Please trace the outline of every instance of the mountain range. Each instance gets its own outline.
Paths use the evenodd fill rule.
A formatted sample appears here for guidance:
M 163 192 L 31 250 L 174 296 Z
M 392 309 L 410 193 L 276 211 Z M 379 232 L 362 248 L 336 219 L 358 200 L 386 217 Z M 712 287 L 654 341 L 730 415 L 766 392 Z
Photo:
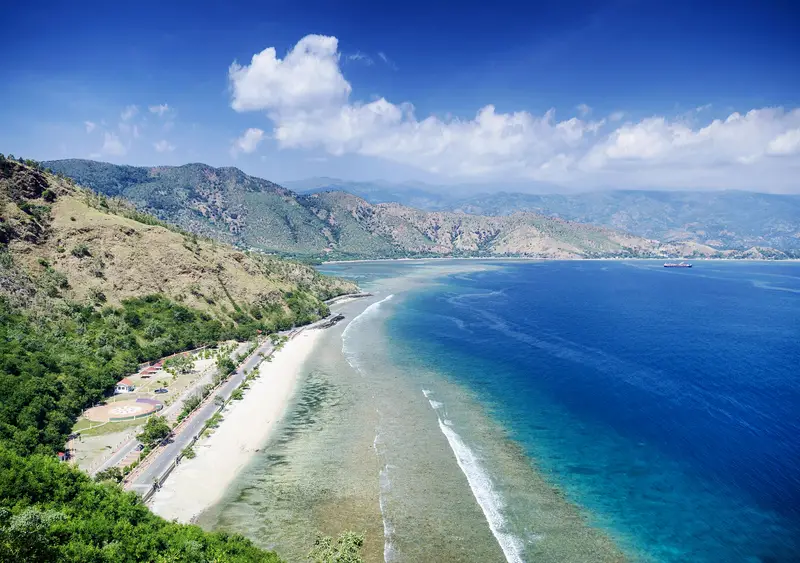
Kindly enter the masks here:
M 242 247 L 316 259 L 336 259 L 442 256 L 526 256 L 548 258 L 611 257 L 785 257 L 785 253 L 769 248 L 727 245 L 722 240 L 699 241 L 689 237 L 676 237 L 666 242 L 631 232 L 622 225 L 593 225 L 587 220 L 571 220 L 553 213 L 535 212 L 522 203 L 516 211 L 512 207 L 514 198 L 503 200 L 508 194 L 498 194 L 494 202 L 453 205 L 445 196 L 419 189 L 408 192 L 387 184 L 382 192 L 369 182 L 346 190 L 330 189 L 312 183 L 302 187 L 311 193 L 300 194 L 270 181 L 250 176 L 235 168 L 215 168 L 200 163 L 174 167 L 133 167 L 83 160 L 62 160 L 42 163 L 48 168 L 102 194 L 129 200 L 139 209 L 192 232 L 222 240 Z M 386 199 L 402 199 L 404 194 L 414 207 Z
M 313 178 L 295 182 L 284 182 L 285 186 L 304 194 L 335 190 L 346 191 L 374 204 L 393 202 L 429 211 L 449 211 L 480 215 L 500 216 L 521 212 L 531 212 L 572 221 L 599 225 L 666 242 L 692 241 L 716 248 L 744 250 L 756 246 L 772 247 L 783 251 L 800 249 L 800 196 L 741 191 L 683 191 L 619 190 L 566 194 L 538 194 L 514 192 L 475 193 L 488 186 L 449 188 L 418 183 L 358 182 L 327 178 Z

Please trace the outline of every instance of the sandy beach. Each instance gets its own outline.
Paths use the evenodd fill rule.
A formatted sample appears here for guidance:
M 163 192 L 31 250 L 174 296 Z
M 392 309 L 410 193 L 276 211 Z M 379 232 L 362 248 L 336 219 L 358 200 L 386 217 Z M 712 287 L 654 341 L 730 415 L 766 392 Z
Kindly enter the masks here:
M 305 330 L 285 344 L 283 349 L 274 354 L 271 362 L 263 361 L 259 367 L 260 377 L 252 381 L 242 400 L 233 402 L 223 411 L 224 420 L 211 435 L 198 441 L 194 448 L 197 455 L 193 460 L 185 459 L 174 471 L 149 503 L 154 512 L 167 519 L 188 523 L 220 500 L 236 477 L 258 449 L 264 446 L 284 414 L 295 389 L 302 367 L 323 331 L 319 330 Z

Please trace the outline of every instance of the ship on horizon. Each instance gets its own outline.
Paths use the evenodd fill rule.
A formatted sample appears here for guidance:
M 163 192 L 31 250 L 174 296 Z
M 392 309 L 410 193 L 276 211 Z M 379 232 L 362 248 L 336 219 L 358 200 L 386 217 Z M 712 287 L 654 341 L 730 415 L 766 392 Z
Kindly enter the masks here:
M 685 262 L 681 261 L 683 262 L 676 263 L 672 263 L 668 262 L 664 263 L 663 267 L 668 268 L 691 268 L 693 264 Z

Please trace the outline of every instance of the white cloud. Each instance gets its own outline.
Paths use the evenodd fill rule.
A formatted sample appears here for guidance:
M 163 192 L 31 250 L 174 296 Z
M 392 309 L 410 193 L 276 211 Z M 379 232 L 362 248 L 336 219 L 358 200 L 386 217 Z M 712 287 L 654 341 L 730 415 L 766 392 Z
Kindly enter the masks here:
M 104 135 L 104 142 L 101 151 L 101 155 L 116 156 L 124 156 L 127 152 L 127 148 L 116 134 L 107 132 Z
M 128 105 L 123 111 L 120 116 L 123 121 L 127 121 L 134 117 L 134 116 L 138 114 L 139 110 L 136 105 Z
M 168 142 L 167 140 L 161 140 L 153 144 L 153 146 L 157 152 L 161 153 L 170 152 L 174 151 L 176 147 Z
M 800 153 L 800 128 L 796 128 L 785 132 L 777 136 L 769 142 L 767 149 L 767 153 L 773 155 L 792 155 Z
M 581 117 L 585 117 L 589 115 L 592 111 L 592 108 L 586 104 L 582 103 L 575 107 L 578 111 Z
M 235 140 L 231 148 L 231 154 L 235 157 L 240 152 L 248 154 L 254 152 L 259 144 L 264 138 L 264 131 L 257 128 L 248 128 L 242 136 Z
M 148 108 L 150 113 L 157 114 L 158 116 L 162 116 L 166 113 L 170 111 L 171 108 L 166 104 L 153 105 Z
M 418 117 L 411 103 L 393 103 L 383 98 L 367 102 L 350 99 L 352 88 L 341 72 L 337 38 L 312 35 L 304 38 L 280 60 L 272 47 L 254 55 L 249 65 L 232 64 L 228 71 L 234 111 L 263 111 L 273 123 L 272 135 L 283 148 L 323 149 L 333 155 L 356 154 L 378 157 L 454 178 L 530 179 L 589 187 L 593 185 L 683 187 L 745 187 L 785 191 L 794 187 L 800 146 L 795 129 L 800 128 L 800 110 L 786 111 L 780 108 L 754 109 L 743 115 L 738 113 L 703 124 L 697 122 L 699 112 L 676 116 L 654 116 L 622 123 L 625 113 L 614 112 L 605 119 L 591 120 L 588 106 L 577 106 L 581 116 L 559 121 L 553 109 L 539 116 L 526 111 L 498 113 L 493 105 L 486 105 L 469 118 Z M 781 159 L 763 158 L 775 154 L 790 155 Z M 235 143 L 234 153 L 247 151 Z
M 338 40 L 334 37 L 307 35 L 282 60 L 277 58 L 275 49 L 271 47 L 253 56 L 250 65 L 242 66 L 235 62 L 229 67 L 229 77 L 233 97 L 232 106 L 236 111 L 270 110 L 284 111 L 294 108 L 309 108 L 322 105 L 345 103 L 352 89 L 339 70 Z
M 84 123 L 87 134 L 93 132 L 96 128 L 96 123 L 95 123 L 91 121 L 85 121 Z

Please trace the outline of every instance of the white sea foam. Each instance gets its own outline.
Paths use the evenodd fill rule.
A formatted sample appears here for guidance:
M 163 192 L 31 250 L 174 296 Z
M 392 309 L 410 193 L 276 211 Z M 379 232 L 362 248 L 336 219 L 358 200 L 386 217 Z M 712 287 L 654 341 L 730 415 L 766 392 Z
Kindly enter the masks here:
M 362 324 L 372 316 L 377 313 L 382 304 L 392 299 L 393 293 L 383 299 L 370 305 L 358 315 L 347 325 L 342 333 L 342 352 L 349 365 L 363 376 L 364 372 L 359 361 L 358 356 L 352 341 L 353 337 L 353 330 Z M 394 559 L 395 552 L 392 542 L 394 528 L 388 517 L 386 505 L 386 498 L 391 485 L 389 474 L 389 465 L 383 462 L 383 466 L 379 473 L 379 503 L 384 531 L 384 559 L 386 563 Z M 383 454 L 379 434 L 377 430 L 373 444 L 377 456 L 383 461 Z
M 386 507 L 386 496 L 391 485 L 389 474 L 389 466 L 385 465 L 379 473 L 379 482 L 380 486 L 379 503 L 384 531 L 384 561 L 388 563 L 394 559 L 395 550 L 392 542 L 392 538 L 394 533 L 394 527 L 388 518 Z
M 383 299 L 368 306 L 363 312 L 358 315 L 347 325 L 342 333 L 342 353 L 349 364 L 357 371 L 363 375 L 356 353 L 351 345 L 352 335 L 352 330 L 360 325 L 367 320 L 377 312 L 382 304 L 392 299 L 393 293 Z
M 456 458 L 458 465 L 466 477 L 473 495 L 481 508 L 492 532 L 503 552 L 508 563 L 523 563 L 522 551 L 523 545 L 519 538 L 507 531 L 506 524 L 502 511 L 504 505 L 502 497 L 496 491 L 490 477 L 476 455 L 453 429 L 451 421 L 441 417 L 439 412 L 443 407 L 442 403 L 431 399 L 432 392 L 423 388 L 423 393 L 437 414 L 439 426 L 446 438 Z
M 379 432 L 377 429 L 373 444 L 377 457 L 383 462 L 383 466 L 379 472 L 379 504 L 384 532 L 384 562 L 388 563 L 394 559 L 395 551 L 392 541 L 394 532 L 394 527 L 388 517 L 387 502 L 387 496 L 391 486 L 388 463 L 384 463 L 384 452 Z

